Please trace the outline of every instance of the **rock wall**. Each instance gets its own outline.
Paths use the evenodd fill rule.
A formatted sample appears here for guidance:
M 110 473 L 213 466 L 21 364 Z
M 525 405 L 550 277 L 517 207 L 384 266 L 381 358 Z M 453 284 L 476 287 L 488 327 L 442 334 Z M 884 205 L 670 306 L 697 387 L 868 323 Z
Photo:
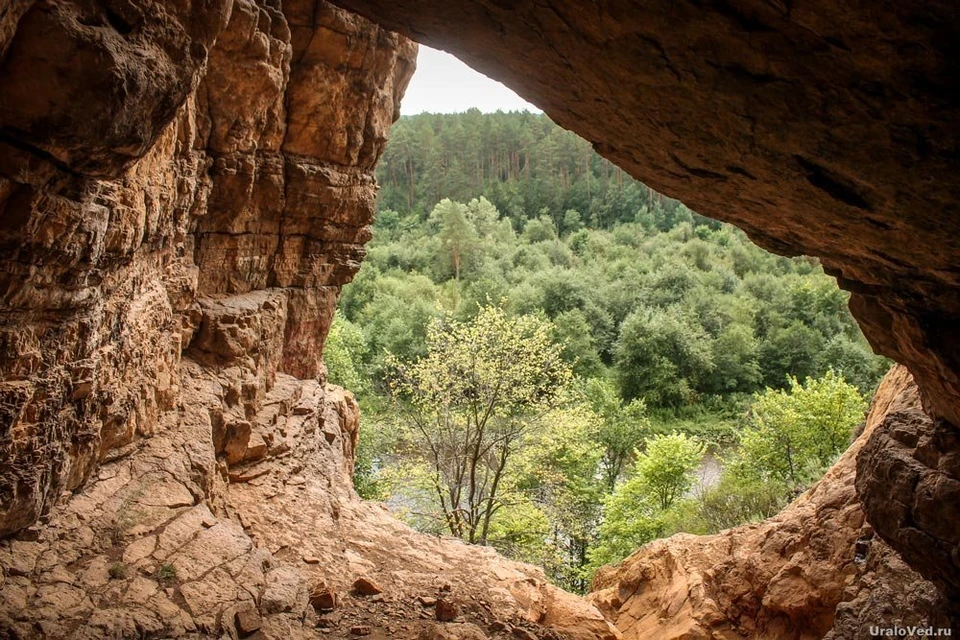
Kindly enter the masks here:
M 906 413 L 919 411 L 918 389 L 904 367 L 895 367 L 880 385 L 861 435 L 823 479 L 777 516 L 764 522 L 734 528 L 713 536 L 678 535 L 648 544 L 617 566 L 604 568 L 596 577 L 590 599 L 613 621 L 626 639 L 727 638 L 814 640 L 822 638 L 853 640 L 871 638 L 870 627 L 927 626 L 950 628 L 958 622 L 947 613 L 948 603 L 935 586 L 910 569 L 891 548 L 878 538 L 865 519 L 854 488 L 858 452 L 864 451 L 871 436 Z
M 414 45 L 324 3 L 288 2 L 282 14 L 273 3 L 236 2 L 164 3 L 37 2 L 15 5 L 24 10 L 14 28 L 6 26 L 0 80 L 0 343 L 0 536 L 27 526 L 64 492 L 79 488 L 107 454 L 153 432 L 163 415 L 181 405 L 179 362 L 186 351 L 207 364 L 227 358 L 248 358 L 260 365 L 261 379 L 236 381 L 245 402 L 263 398 L 278 371 L 305 378 L 322 378 L 321 349 L 340 287 L 358 268 L 375 205 L 373 170 L 413 66 Z M 245 293 L 270 290 L 269 300 L 247 300 Z M 18 16 L 6 13 L 4 26 Z
M 376 189 L 373 171 L 414 66 L 415 44 L 321 0 L 203 0 L 199 2 L 22 1 L 0 7 L 0 529 L 0 636 L 17 638 L 252 637 L 541 638 L 614 639 L 618 633 L 588 604 L 549 585 L 540 570 L 501 559 L 491 551 L 422 536 L 356 498 L 351 479 L 359 416 L 352 394 L 326 383 L 321 351 L 341 288 L 356 272 L 370 233 Z
M 916 405 L 890 413 L 878 426 L 858 455 L 856 485 L 858 496 L 878 533 L 896 547 L 907 563 L 938 584 L 957 611 L 960 603 L 960 518 L 960 435 L 952 425 L 931 418 Z

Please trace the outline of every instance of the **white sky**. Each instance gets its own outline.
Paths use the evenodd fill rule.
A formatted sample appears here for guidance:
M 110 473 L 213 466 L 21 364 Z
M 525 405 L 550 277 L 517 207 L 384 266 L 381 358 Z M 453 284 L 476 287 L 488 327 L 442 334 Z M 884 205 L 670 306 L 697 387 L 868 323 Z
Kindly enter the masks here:
M 463 112 L 474 107 L 485 113 L 498 111 L 525 110 L 540 112 L 538 108 L 524 100 L 502 84 L 487 77 L 474 70 L 450 54 L 420 45 L 417 69 L 408 87 L 401 105 L 401 113 L 406 116 L 424 112 L 439 113 Z

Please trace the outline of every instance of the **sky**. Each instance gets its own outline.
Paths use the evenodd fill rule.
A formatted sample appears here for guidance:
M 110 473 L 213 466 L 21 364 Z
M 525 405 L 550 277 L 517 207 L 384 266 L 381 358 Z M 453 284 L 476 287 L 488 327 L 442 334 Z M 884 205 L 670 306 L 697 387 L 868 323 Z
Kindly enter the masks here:
M 450 54 L 420 45 L 417 69 L 408 87 L 401 105 L 401 114 L 410 115 L 424 112 L 441 113 L 463 112 L 474 107 L 485 113 L 500 110 L 506 111 L 526 109 L 533 112 L 540 112 L 537 108 L 524 100 L 502 84 L 487 77 L 474 70 Z

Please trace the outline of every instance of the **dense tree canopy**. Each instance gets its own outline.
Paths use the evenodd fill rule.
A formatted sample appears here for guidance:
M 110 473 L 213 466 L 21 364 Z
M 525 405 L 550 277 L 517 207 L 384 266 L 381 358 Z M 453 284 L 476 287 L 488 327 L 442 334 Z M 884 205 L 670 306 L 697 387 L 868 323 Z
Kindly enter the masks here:
M 407 214 L 427 211 L 444 198 L 465 203 L 483 193 L 518 230 L 525 228 L 524 222 L 546 215 L 556 230 L 565 233 L 576 230 L 582 223 L 607 228 L 620 221 L 632 220 L 639 209 L 663 199 L 655 192 L 633 180 L 613 164 L 597 155 L 586 141 L 556 125 L 544 114 L 518 113 L 483 114 L 473 109 L 464 114 L 424 114 L 402 118 L 392 128 L 391 139 L 378 168 L 382 207 Z
M 364 415 L 355 484 L 363 496 L 385 500 L 417 528 L 493 545 L 513 557 L 539 563 L 564 587 L 583 590 L 597 565 L 617 560 L 648 540 L 677 531 L 708 532 L 770 515 L 815 478 L 844 446 L 887 362 L 873 354 L 846 308 L 847 296 L 813 259 L 776 257 L 754 246 L 740 230 L 705 218 L 633 180 L 593 152 L 588 143 L 559 128 L 541 114 L 468 114 L 401 117 L 378 171 L 381 190 L 374 236 L 362 268 L 344 293 L 325 353 L 331 380 L 357 390 Z M 712 465 L 718 467 L 706 481 L 696 472 Z

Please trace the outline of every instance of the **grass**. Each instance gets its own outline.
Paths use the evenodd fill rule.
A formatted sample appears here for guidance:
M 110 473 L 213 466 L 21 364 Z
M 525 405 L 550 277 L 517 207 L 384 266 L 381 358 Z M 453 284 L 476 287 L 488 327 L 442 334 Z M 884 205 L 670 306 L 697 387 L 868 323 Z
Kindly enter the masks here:
M 108 572 L 110 579 L 117 580 L 121 580 L 127 578 L 127 569 L 126 565 L 121 562 L 116 562 L 109 567 Z
M 175 567 L 171 564 L 162 564 L 156 571 L 155 576 L 158 581 L 166 583 L 174 581 L 176 579 L 177 575 Z

